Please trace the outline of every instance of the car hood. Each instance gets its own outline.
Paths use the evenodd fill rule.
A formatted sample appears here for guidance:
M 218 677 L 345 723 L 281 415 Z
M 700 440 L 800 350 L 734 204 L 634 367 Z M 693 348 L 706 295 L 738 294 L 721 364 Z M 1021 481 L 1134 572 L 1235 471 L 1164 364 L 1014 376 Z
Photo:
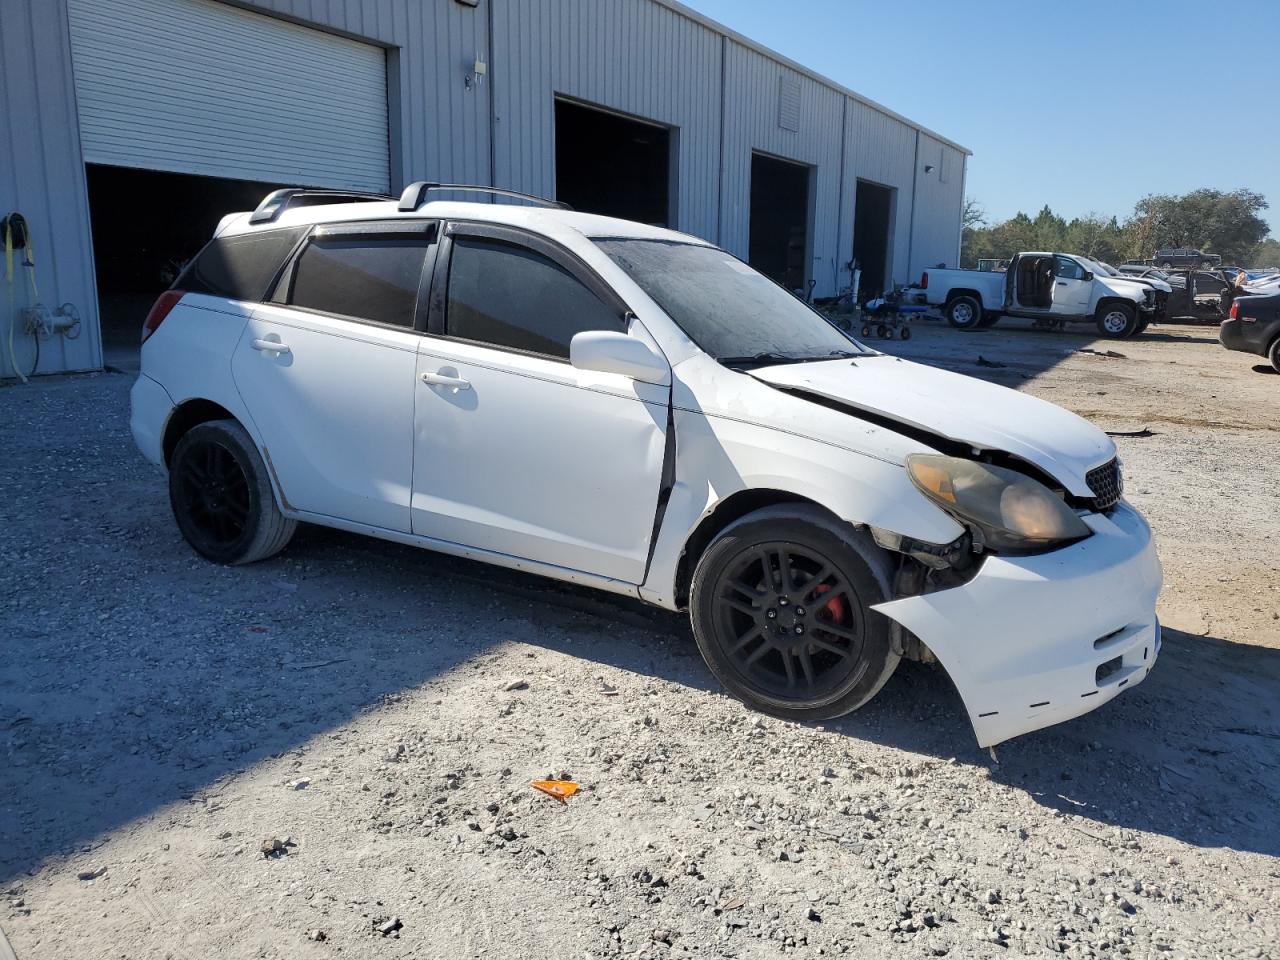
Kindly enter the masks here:
M 1113 441 L 1095 425 L 1060 407 L 1027 394 L 970 377 L 884 355 L 873 355 L 860 358 L 762 367 L 749 372 L 758 380 L 793 393 L 805 393 L 982 450 L 1003 451 L 1033 464 L 1058 481 L 1074 496 L 1094 496 L 1085 479 L 1089 470 L 1109 461 L 1117 452 Z

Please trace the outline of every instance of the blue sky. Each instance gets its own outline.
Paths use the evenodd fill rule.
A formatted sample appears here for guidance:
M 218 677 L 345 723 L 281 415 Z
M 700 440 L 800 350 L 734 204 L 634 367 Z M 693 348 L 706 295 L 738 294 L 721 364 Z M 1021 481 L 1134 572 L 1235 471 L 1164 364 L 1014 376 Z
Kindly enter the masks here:
M 1089 213 L 1127 215 L 1145 193 L 1184 193 L 1198 187 L 1254 189 L 1268 198 L 1272 236 L 1280 238 L 1280 0 L 1242 0 L 1221 6 L 1183 0 L 1078 0 L 1056 3 L 1014 0 L 684 0 L 692 8 L 971 149 L 967 194 L 980 202 L 993 223 L 1022 209 L 1033 214 L 1045 203 L 1068 218 Z

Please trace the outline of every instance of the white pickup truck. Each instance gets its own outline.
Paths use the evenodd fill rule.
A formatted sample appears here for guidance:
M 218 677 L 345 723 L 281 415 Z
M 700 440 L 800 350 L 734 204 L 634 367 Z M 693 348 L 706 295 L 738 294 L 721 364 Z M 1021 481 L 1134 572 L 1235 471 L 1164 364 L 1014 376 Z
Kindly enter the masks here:
M 972 270 L 931 269 L 924 272 L 919 283 L 906 290 L 906 302 L 939 307 L 952 327 L 966 330 L 992 326 L 1003 316 L 1025 317 L 1060 327 L 1069 322 L 1094 322 L 1103 337 L 1127 338 L 1143 331 L 1158 311 L 1154 290 L 1131 280 L 1099 273 L 1095 264 L 1086 258 L 1061 253 L 1027 252 L 1013 256 L 1005 273 Z

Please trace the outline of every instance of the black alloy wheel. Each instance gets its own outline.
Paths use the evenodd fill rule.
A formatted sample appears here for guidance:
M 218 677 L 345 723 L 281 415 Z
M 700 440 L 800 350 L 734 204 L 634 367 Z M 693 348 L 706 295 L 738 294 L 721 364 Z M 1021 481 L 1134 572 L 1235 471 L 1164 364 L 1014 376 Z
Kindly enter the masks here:
M 245 537 L 250 515 L 249 481 L 234 452 L 218 439 L 201 438 L 187 448 L 176 470 L 174 486 L 174 508 L 186 516 L 191 529 L 209 548 L 199 552 L 220 554 L 234 549 L 240 540 Z
M 722 576 L 715 600 L 716 634 L 736 670 L 754 688 L 782 700 L 814 701 L 826 698 L 834 690 L 861 676 L 867 665 L 860 660 L 866 627 L 862 606 L 848 581 L 816 552 L 794 543 L 770 542 L 742 556 Z
M 755 709 L 794 720 L 829 719 L 855 710 L 878 692 L 901 659 L 890 639 L 890 620 L 869 608 L 890 597 L 891 563 L 866 535 L 808 505 L 779 506 L 755 512 L 732 524 L 713 541 L 696 566 L 689 608 L 698 646 L 711 670 L 730 692 Z

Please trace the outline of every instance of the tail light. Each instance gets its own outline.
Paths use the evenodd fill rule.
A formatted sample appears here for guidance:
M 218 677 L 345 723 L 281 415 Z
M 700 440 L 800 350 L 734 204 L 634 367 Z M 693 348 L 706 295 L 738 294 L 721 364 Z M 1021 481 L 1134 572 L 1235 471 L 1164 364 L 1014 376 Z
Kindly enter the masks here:
M 928 289 L 928 272 L 926 271 L 922 273 L 920 284 L 920 289 Z
M 144 343 L 159 327 L 164 320 L 185 294 L 185 291 L 175 290 L 168 290 L 160 295 L 150 310 L 143 324 L 141 335 L 141 339 Z
M 1229 319 L 1238 319 L 1238 301 L 1233 299 L 1229 314 Z

